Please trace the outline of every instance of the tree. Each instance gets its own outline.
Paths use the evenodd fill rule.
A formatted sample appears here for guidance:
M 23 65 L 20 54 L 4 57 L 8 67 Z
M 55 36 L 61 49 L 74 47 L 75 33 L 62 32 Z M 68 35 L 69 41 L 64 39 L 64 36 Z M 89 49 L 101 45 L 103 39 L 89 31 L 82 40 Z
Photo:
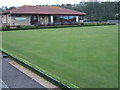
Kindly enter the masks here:
M 64 8 L 66 8 L 79 11 L 87 13 L 86 18 L 89 20 L 96 20 L 100 21 L 114 19 L 118 19 L 118 18 L 120 15 L 118 10 L 118 6 L 120 6 L 120 2 L 100 2 L 102 3 L 96 2 L 88 2 L 87 1 L 86 6 L 69 7 L 67 6 Z M 62 6 L 63 8 L 63 5 Z
M 17 7 L 13 6 L 8 9 L 13 9 Z
M 6 9 L 4 10 L 8 10 L 8 7 L 7 6 L 3 7 Z

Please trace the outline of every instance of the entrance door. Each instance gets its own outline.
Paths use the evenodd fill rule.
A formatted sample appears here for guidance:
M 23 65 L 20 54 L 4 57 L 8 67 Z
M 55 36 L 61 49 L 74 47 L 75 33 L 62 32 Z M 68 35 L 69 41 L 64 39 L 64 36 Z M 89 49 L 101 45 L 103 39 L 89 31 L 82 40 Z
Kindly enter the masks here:
M 31 25 L 35 25 L 38 24 L 38 16 L 36 15 L 32 15 L 31 18 L 31 22 L 30 20 Z

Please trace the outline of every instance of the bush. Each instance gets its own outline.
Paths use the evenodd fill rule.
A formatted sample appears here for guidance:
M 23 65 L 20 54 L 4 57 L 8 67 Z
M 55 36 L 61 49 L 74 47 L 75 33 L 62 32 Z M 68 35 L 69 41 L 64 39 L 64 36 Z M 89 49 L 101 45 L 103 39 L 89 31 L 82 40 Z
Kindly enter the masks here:
M 83 24 L 85 23 L 81 23 L 81 26 L 85 25 Z
M 7 29 L 11 28 L 9 27 L 11 26 L 6 26 Z
M 17 28 L 20 28 L 20 26 L 17 26 Z

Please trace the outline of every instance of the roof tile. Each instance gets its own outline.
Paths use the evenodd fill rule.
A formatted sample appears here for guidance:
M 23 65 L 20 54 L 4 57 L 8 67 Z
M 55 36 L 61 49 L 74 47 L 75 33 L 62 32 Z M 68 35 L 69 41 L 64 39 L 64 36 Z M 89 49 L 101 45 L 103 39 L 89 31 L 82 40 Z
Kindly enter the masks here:
M 72 10 L 59 7 L 47 6 L 33 6 L 26 5 L 19 7 L 15 9 L 9 10 L 4 11 L 3 13 L 19 14 L 61 14 L 66 15 L 70 14 L 71 15 L 86 15 L 86 13 L 81 12 Z

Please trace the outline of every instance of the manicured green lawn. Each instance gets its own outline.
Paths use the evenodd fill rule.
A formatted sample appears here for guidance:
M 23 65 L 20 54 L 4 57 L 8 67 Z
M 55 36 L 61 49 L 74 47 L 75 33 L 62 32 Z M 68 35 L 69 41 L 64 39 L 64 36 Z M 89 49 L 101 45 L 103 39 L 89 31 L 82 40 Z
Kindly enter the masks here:
M 117 88 L 118 86 L 118 33 L 117 26 L 115 25 L 110 26 L 79 27 L 67 28 L 47 29 L 23 31 L 7 31 L 2 32 L 3 38 L 3 50 L 5 50 L 9 53 L 19 58 L 44 72 L 53 77 L 68 85 L 73 87 L 90 88 Z

